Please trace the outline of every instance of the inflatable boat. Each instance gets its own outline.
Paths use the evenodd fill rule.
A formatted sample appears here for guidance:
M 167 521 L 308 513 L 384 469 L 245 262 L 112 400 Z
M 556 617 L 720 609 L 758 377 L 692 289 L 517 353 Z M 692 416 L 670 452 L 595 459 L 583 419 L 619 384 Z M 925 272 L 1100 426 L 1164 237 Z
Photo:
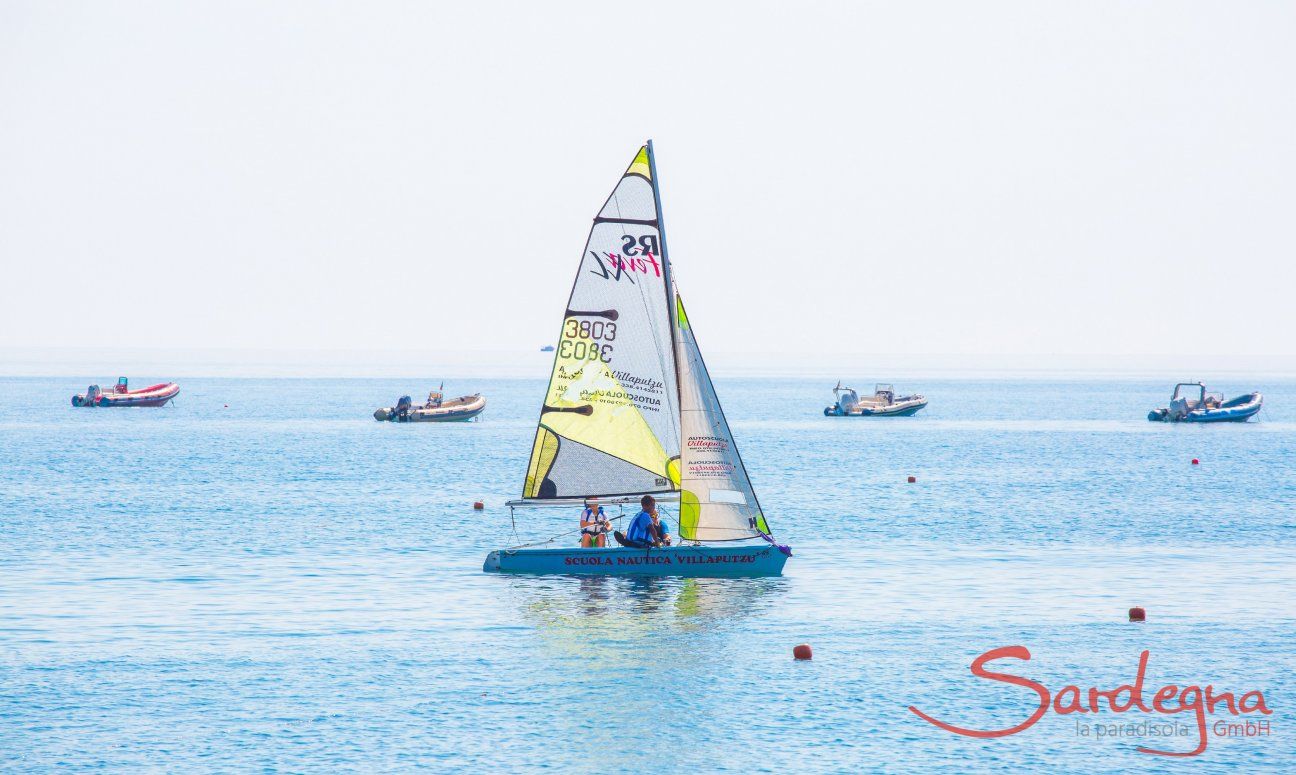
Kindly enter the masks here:
M 80 407 L 160 407 L 172 400 L 181 391 L 177 383 L 161 383 L 138 390 L 128 390 L 128 381 L 126 377 L 120 377 L 112 393 L 103 393 L 99 385 L 90 385 L 85 394 L 77 394 L 72 397 L 72 406 Z
M 1263 395 L 1257 391 L 1225 401 L 1222 393 L 1206 391 L 1203 383 L 1177 383 L 1168 408 L 1153 409 L 1148 415 L 1148 421 L 1183 422 L 1245 422 L 1262 409 Z
M 485 408 L 486 400 L 481 394 L 477 394 L 446 400 L 439 390 L 430 392 L 427 402 L 422 406 L 416 407 L 409 396 L 402 396 L 394 407 L 378 408 L 374 413 L 374 418 L 379 421 L 406 422 L 443 422 L 468 421 L 478 416 Z
M 928 403 L 924 396 L 918 394 L 897 397 L 892 386 L 888 384 L 876 384 L 874 396 L 861 398 L 854 389 L 842 386 L 840 382 L 833 390 L 836 401 L 824 409 L 824 416 L 852 417 L 912 416 L 925 407 Z

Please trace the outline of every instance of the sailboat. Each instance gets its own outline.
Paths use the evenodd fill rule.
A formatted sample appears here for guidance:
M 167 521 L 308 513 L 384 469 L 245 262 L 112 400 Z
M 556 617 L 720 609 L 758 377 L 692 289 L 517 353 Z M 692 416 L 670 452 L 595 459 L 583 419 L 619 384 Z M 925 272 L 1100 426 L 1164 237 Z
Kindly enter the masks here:
M 510 509 L 551 506 L 569 509 L 574 525 L 585 498 L 598 497 L 603 504 L 637 504 L 644 494 L 677 506 L 676 545 L 647 548 L 578 546 L 576 532 L 488 553 L 483 570 L 504 573 L 744 577 L 780 575 L 792 550 L 775 542 L 746 471 L 708 373 L 674 279 L 665 234 L 652 140 L 640 148 L 594 220 L 565 311 L 549 384 L 543 402 L 520 500 L 509 501 Z

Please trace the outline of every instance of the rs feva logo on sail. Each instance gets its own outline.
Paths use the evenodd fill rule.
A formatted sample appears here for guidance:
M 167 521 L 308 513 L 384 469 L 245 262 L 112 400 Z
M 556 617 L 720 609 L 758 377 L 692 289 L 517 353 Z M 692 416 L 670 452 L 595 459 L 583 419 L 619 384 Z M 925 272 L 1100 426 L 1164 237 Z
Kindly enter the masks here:
M 588 252 L 597 266 L 589 271 L 594 274 L 609 279 L 619 281 L 624 277 L 633 283 L 634 279 L 632 273 L 640 273 L 660 278 L 662 275 L 660 263 L 655 256 L 657 252 L 657 236 L 649 234 L 637 237 L 630 235 L 623 235 L 623 255 L 604 251 L 602 255 L 592 250 Z

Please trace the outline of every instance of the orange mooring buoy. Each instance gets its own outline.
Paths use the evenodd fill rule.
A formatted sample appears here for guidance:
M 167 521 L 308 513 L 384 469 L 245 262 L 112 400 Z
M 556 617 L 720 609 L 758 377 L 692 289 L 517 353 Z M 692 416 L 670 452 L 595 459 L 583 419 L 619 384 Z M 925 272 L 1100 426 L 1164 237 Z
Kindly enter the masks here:
M 484 503 L 480 501 L 473 502 L 473 510 L 480 510 L 484 509 Z
M 1194 457 L 1191 461 L 1192 466 L 1193 465 L 1199 465 L 1199 459 Z
M 1146 619 L 1146 613 L 1144 608 L 1140 607 L 1131 607 L 1128 613 L 1129 621 L 1134 622 L 1144 622 Z
M 907 483 L 916 483 L 916 477 L 912 475 L 911 475 L 907 477 Z
M 793 647 L 793 655 L 795 660 L 808 661 L 812 659 L 812 651 L 810 646 L 806 644 L 801 644 Z

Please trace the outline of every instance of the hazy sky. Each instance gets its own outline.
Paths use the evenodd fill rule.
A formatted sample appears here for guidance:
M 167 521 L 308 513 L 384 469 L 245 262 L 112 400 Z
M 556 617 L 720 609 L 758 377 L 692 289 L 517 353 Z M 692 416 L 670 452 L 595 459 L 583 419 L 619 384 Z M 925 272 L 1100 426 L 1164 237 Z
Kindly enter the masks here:
M 531 351 L 553 341 L 591 219 L 644 138 L 655 138 L 672 261 L 703 349 L 713 352 L 935 354 L 1293 354 L 1295 350 L 1296 3 L 1233 3 L 642 3 L 0 2 L 0 347 L 115 347 Z

